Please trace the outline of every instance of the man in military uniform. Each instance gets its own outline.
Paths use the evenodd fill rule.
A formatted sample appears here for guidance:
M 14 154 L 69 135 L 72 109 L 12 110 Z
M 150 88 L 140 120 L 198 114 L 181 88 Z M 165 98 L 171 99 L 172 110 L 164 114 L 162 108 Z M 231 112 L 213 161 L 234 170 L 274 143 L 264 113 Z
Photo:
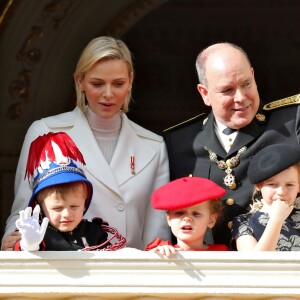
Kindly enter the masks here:
M 166 130 L 165 137 L 169 155 L 171 180 L 189 175 L 207 178 L 226 188 L 227 192 L 222 200 L 223 206 L 223 216 L 218 222 L 212 231 L 213 243 L 228 244 L 231 238 L 230 230 L 231 220 L 236 216 L 249 210 L 253 188 L 247 177 L 247 171 L 250 159 L 261 149 L 270 144 L 279 143 L 287 143 L 299 145 L 300 139 L 300 94 L 273 102 L 264 106 L 260 101 L 254 76 L 254 71 L 244 50 L 235 45 L 227 43 L 219 43 L 208 47 L 197 56 L 196 66 L 199 79 L 198 90 L 205 104 L 211 107 L 211 112 L 207 115 L 203 114 Z M 208 234 L 207 241 L 212 242 Z

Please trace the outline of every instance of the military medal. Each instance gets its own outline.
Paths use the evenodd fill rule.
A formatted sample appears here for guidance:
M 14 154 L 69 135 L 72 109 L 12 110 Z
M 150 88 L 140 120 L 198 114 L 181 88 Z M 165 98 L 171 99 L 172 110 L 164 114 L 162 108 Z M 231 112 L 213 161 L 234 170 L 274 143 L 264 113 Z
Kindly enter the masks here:
M 229 188 L 233 190 L 236 189 L 235 177 L 232 174 L 232 170 L 231 168 L 227 168 L 225 171 L 227 175 L 225 176 L 224 180 L 224 184 L 229 187 Z
M 216 153 L 213 152 L 209 149 L 205 147 L 209 154 L 209 157 L 211 161 L 215 162 L 220 169 L 225 171 L 226 175 L 224 179 L 224 183 L 228 188 L 232 190 L 236 189 L 237 185 L 235 181 L 235 176 L 233 175 L 233 171 L 232 169 L 238 165 L 240 160 L 239 161 L 240 156 L 246 152 L 247 147 L 245 146 L 238 150 L 237 155 L 232 157 L 231 158 L 226 160 L 226 162 L 223 160 L 218 160 Z

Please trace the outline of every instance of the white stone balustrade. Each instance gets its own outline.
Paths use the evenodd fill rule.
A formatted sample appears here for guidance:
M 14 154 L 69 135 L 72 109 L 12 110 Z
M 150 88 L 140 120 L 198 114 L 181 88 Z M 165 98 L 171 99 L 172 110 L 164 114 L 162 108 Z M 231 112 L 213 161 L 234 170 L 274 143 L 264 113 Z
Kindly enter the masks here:
M 300 257 L 298 252 L 181 252 L 170 259 L 164 259 L 153 253 L 140 251 L 133 249 L 124 249 L 114 252 L 0 252 L 0 299 L 74 299 L 78 300 L 93 299 L 132 299 L 136 300 L 169 299 L 284 299 L 300 299 Z

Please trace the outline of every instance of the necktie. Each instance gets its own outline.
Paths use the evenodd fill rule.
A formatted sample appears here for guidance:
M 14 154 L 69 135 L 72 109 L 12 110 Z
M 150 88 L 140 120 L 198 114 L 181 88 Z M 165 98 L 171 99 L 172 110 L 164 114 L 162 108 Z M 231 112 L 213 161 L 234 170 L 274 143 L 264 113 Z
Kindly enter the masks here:
M 228 127 L 226 128 L 222 131 L 223 134 L 228 135 L 229 135 L 237 131 L 236 129 L 232 129 Z

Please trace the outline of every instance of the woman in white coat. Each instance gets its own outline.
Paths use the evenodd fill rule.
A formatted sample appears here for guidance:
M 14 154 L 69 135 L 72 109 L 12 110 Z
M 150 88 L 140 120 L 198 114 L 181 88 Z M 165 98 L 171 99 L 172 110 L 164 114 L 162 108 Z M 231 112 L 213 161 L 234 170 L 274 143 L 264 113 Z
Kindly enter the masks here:
M 28 182 L 24 177 L 28 152 L 31 142 L 39 136 L 51 131 L 64 131 L 68 133 L 81 151 L 86 161 L 86 175 L 93 185 L 94 189 L 92 204 L 85 215 L 86 218 L 100 217 L 116 228 L 127 240 L 127 247 L 141 249 L 155 238 L 170 239 L 170 231 L 165 220 L 164 213 L 153 209 L 150 202 L 150 196 L 155 189 L 169 181 L 169 169 L 166 149 L 163 138 L 129 120 L 126 115 L 131 97 L 131 91 L 133 80 L 133 66 L 130 51 L 122 41 L 103 36 L 92 40 L 83 51 L 79 59 L 74 76 L 77 95 L 77 106 L 73 111 L 35 121 L 29 128 L 24 141 L 16 173 L 15 184 L 15 197 L 10 216 L 7 221 L 5 232 L 2 242 L 2 250 L 10 250 L 20 235 L 15 230 L 15 222 L 19 215 L 19 211 L 27 207 L 31 192 Z

